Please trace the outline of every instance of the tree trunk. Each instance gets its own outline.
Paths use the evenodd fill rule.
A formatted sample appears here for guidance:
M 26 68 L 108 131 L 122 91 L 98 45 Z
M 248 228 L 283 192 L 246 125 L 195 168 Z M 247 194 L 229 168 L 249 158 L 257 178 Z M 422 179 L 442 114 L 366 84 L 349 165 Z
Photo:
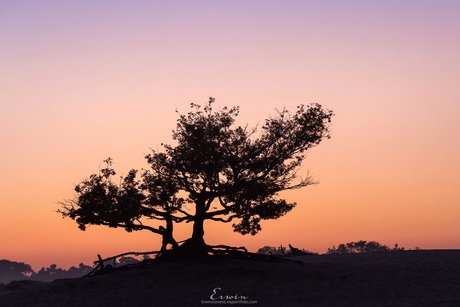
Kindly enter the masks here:
M 165 254 L 167 247 L 168 244 L 171 244 L 173 248 L 174 249 L 178 248 L 178 244 L 174 238 L 173 235 L 173 221 L 170 215 L 165 217 L 166 223 L 166 229 L 165 229 L 160 226 L 160 230 L 162 230 L 162 237 L 163 237 L 162 241 L 162 245 L 161 252 Z
M 193 253 L 200 254 L 205 254 L 207 253 L 206 249 L 207 245 L 205 244 L 204 237 L 204 226 L 205 214 L 206 212 L 204 203 L 196 203 L 196 212 L 195 217 L 193 223 L 193 229 L 192 236 L 189 241 L 189 246 Z
M 199 246 L 199 245 L 203 246 L 205 245 L 204 238 L 204 219 L 200 217 L 196 217 L 194 221 L 193 227 L 193 231 L 191 239 L 193 243 L 193 245 L 195 245 Z

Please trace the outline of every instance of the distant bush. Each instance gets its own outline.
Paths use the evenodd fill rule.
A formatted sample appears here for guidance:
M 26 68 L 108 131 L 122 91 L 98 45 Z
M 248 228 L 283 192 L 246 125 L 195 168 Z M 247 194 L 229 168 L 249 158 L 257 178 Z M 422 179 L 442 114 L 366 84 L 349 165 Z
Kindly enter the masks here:
M 286 248 L 282 246 L 278 247 L 279 248 L 268 246 L 264 246 L 257 251 L 258 254 L 271 255 L 285 255 L 286 251 Z
M 386 245 L 382 245 L 375 241 L 371 241 L 367 242 L 367 241 L 362 240 L 357 242 L 350 242 L 345 244 L 341 244 L 336 248 L 334 245 L 332 248 L 328 248 L 326 254 L 340 254 L 359 253 L 380 252 L 399 251 L 403 251 L 405 247 L 399 247 L 397 243 L 392 249 Z
M 278 248 L 269 246 L 265 246 L 261 248 L 257 251 L 258 254 L 273 255 L 281 256 L 300 255 L 316 255 L 319 253 L 315 253 L 304 249 L 299 249 L 295 248 L 290 245 L 288 245 L 292 248 L 287 248 L 280 245 Z

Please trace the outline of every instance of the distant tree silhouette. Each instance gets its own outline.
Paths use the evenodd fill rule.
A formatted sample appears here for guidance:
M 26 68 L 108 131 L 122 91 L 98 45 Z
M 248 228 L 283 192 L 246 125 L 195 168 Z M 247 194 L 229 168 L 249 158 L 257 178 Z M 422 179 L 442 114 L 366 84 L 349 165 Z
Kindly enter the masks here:
M 285 256 L 306 255 L 317 255 L 317 253 L 311 252 L 307 250 L 303 249 L 299 249 L 294 247 L 290 244 L 289 245 L 289 249 L 287 249 L 281 245 L 279 248 L 269 246 L 265 246 L 261 248 L 256 252 L 259 254 L 270 255 Z
M 403 251 L 404 249 L 403 247 L 399 247 L 398 244 L 395 244 L 395 247 L 392 249 L 385 245 L 381 245 L 381 244 L 375 241 L 371 241 L 367 242 L 367 241 L 362 240 L 355 242 L 351 242 L 344 244 L 339 244 L 336 249 L 334 245 L 332 248 L 328 248 L 327 254 L 336 254 L 359 253 L 377 252 L 398 251 Z
M 48 282 L 56 279 L 69 278 L 79 278 L 83 276 L 92 270 L 92 267 L 86 265 L 82 263 L 80 263 L 78 268 L 74 266 L 70 267 L 69 270 L 65 270 L 56 266 L 56 264 L 51 264 L 48 268 L 43 267 L 37 272 L 33 272 L 30 276 L 31 281 L 32 280 Z
M 63 274 L 64 270 L 62 268 L 58 268 L 56 264 L 51 264 L 50 267 L 46 268 L 42 267 L 39 271 L 33 274 L 32 273 L 31 279 L 35 280 L 44 281 L 51 281 L 55 279 L 60 278 Z
M 286 249 L 285 248 L 281 246 L 277 248 L 276 247 L 268 246 L 264 246 L 257 251 L 257 253 L 267 255 L 285 255 L 286 251 Z
M 66 270 L 59 268 L 54 263 L 47 268 L 42 267 L 38 272 L 35 272 L 30 265 L 26 263 L 7 260 L 0 260 L 0 283 L 8 283 L 12 281 L 25 280 L 46 281 L 46 282 L 61 278 L 79 278 L 90 272 L 93 268 L 90 266 L 80 263 L 78 267 L 73 266 Z
M 90 272 L 93 268 L 90 266 L 80 263 L 78 267 L 73 266 L 68 269 L 70 270 L 67 270 L 64 278 L 79 278 L 85 275 Z
M 11 261 L 4 259 L 0 261 L 0 283 L 6 283 L 12 281 L 18 280 L 22 280 L 28 278 L 33 272 L 31 266 L 22 262 Z
M 80 229 L 85 230 L 88 225 L 101 225 L 124 228 L 128 231 L 139 230 L 149 230 L 155 233 L 169 236 L 163 239 L 163 248 L 169 243 L 176 247 L 172 228 L 173 222 L 190 222 L 194 225 L 191 236 L 181 247 L 200 253 L 210 251 L 204 240 L 204 221 L 209 220 L 227 223 L 231 222 L 235 232 L 254 235 L 261 230 L 260 220 L 277 219 L 290 211 L 297 204 L 278 198 L 279 192 L 304 187 L 315 183 L 308 174 L 304 179 L 296 175 L 309 149 L 319 144 L 323 138 L 330 138 L 328 127 L 334 112 L 322 108 L 320 104 L 300 105 L 294 114 L 285 109 L 277 111 L 277 115 L 266 120 L 257 136 L 257 130 L 234 125 L 239 112 L 239 107 L 222 108 L 218 111 L 213 111 L 214 97 L 204 106 L 192 103 L 192 111 L 185 115 L 179 114 L 177 126 L 172 135 L 175 145 L 162 144 L 164 150 L 160 152 L 154 150 L 146 156 L 150 168 L 141 172 L 139 180 L 137 170 L 131 170 L 119 185 L 112 182 L 111 177 L 116 173 L 111 167 L 112 159 L 105 160 L 107 167 L 75 187 L 76 197 L 62 203 L 63 207 L 59 211 L 63 216 L 76 220 Z M 166 224 L 159 225 L 154 220 L 161 221 Z M 154 221 L 147 225 L 148 220 Z

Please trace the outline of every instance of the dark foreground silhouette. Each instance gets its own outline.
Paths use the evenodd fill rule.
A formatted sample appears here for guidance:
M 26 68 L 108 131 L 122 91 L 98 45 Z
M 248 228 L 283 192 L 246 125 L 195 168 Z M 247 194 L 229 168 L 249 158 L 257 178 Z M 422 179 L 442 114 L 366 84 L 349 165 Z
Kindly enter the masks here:
M 212 256 L 208 258 L 185 259 L 153 262 L 147 265 L 82 279 L 62 279 L 50 283 L 22 282 L 14 282 L 0 288 L 0 306 L 188 306 L 201 306 L 221 300 L 232 301 L 242 301 L 259 306 L 460 306 L 460 250 L 420 250 L 389 253 L 344 254 L 299 256 L 288 258 L 298 261 L 276 261 L 272 257 L 269 262 L 261 259 L 251 260 Z

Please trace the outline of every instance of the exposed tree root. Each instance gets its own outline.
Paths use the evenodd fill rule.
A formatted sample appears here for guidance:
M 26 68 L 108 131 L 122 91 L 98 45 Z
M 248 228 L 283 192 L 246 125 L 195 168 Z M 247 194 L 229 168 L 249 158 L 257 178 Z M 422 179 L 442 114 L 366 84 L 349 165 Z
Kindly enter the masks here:
M 119 270 L 157 263 L 159 261 L 166 261 L 176 259 L 190 259 L 214 257 L 217 258 L 240 259 L 252 261 L 264 261 L 275 262 L 286 261 L 302 263 L 302 262 L 289 259 L 275 255 L 269 255 L 250 252 L 249 253 L 245 247 L 235 247 L 223 245 L 206 245 L 199 248 L 185 243 L 175 249 L 170 249 L 163 252 L 159 251 L 141 252 L 128 252 L 103 259 L 98 253 L 98 260 L 94 261 L 95 266 L 93 270 L 81 278 L 114 272 Z M 134 264 L 121 265 L 117 266 L 116 259 L 128 255 L 132 255 L 136 256 L 143 255 L 155 255 L 155 259 L 145 259 Z M 111 261 L 112 261 L 112 264 L 103 264 Z

